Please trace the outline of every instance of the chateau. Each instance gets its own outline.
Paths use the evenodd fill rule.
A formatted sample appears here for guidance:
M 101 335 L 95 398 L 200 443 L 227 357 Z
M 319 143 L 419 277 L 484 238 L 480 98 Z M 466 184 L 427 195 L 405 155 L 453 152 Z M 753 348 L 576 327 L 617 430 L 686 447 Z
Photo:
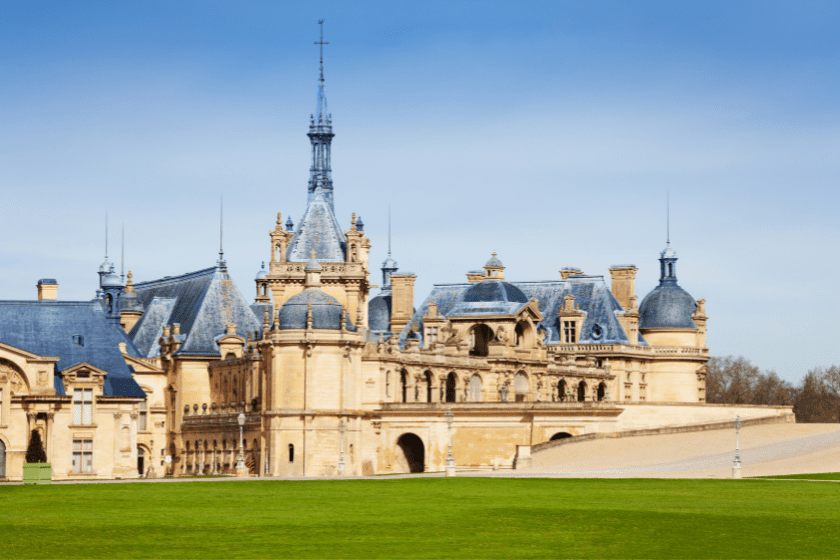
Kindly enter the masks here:
M 255 476 L 330 476 L 445 470 L 450 447 L 457 468 L 509 468 L 526 463 L 530 445 L 581 434 L 687 425 L 731 419 L 734 412 L 703 403 L 708 356 L 704 299 L 696 300 L 677 284 L 677 254 L 668 245 L 659 257 L 660 284 L 639 303 L 635 291 L 636 265 L 609 266 L 610 279 L 564 267 L 554 280 L 518 281 L 519 271 L 508 271 L 494 252 L 481 270 L 466 262 L 464 283 L 438 285 L 415 307 L 414 274 L 400 271 L 390 254 L 381 267 L 381 288 L 370 284 L 370 246 L 361 217 L 353 214 L 344 230 L 334 210 L 330 161 L 333 130 L 326 100 L 322 56 L 317 109 L 309 124 L 312 160 L 305 212 L 297 224 L 280 216 L 268 233 L 269 263 L 255 275 L 255 298 L 250 304 L 229 277 L 223 253 L 212 267 L 182 275 L 135 283 L 131 271 L 124 282 L 107 258 L 99 270 L 99 289 L 93 301 L 59 301 L 57 280 L 40 279 L 36 301 L 0 301 L 0 477 L 19 481 L 30 431 L 40 431 L 56 479 L 240 473 Z M 241 418 L 243 467 L 238 468 Z M 776 414 L 759 408 L 742 416 Z

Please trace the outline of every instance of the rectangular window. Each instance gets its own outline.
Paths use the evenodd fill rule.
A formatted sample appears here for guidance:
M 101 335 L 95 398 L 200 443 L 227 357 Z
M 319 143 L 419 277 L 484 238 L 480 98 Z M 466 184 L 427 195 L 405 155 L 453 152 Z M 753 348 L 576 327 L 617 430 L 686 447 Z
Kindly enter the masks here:
M 576 343 L 576 321 L 564 321 L 564 339 L 566 343 L 572 344 Z
M 75 425 L 88 425 L 92 423 L 92 389 L 74 389 L 73 408 L 73 420 Z
M 92 473 L 92 440 L 73 440 L 72 465 L 72 472 L 77 473 Z
M 147 431 L 147 403 L 144 401 L 140 403 L 139 411 L 138 428 L 139 431 Z

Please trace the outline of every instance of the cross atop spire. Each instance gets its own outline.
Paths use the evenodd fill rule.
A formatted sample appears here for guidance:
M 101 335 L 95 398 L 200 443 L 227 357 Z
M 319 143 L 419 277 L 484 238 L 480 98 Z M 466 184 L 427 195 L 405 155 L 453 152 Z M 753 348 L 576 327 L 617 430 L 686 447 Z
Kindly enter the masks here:
M 323 45 L 330 44 L 323 41 L 323 26 L 324 20 L 320 18 L 319 22 L 320 29 L 320 41 L 313 43 L 320 46 L 320 82 L 322 83 L 324 82 L 323 61 Z

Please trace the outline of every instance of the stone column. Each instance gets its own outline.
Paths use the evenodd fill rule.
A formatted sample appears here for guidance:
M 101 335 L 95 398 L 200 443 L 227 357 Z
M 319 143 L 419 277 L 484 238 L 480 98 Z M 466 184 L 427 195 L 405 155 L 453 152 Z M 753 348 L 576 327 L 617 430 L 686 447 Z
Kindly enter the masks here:
M 53 434 L 54 418 L 54 412 L 47 412 L 47 440 L 45 443 L 47 446 L 46 453 L 47 451 L 47 462 L 52 463 L 52 452 L 54 440 Z

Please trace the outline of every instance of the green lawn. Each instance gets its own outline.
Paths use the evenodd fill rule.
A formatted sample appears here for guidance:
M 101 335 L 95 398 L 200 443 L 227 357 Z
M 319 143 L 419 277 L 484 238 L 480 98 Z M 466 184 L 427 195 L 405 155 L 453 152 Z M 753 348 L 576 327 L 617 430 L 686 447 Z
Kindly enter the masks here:
M 733 480 L 422 478 L 332 481 L 276 481 L 155 483 L 0 487 L 0 558 L 135 558 L 139 557 L 182 558 L 658 558 L 840 558 L 840 484 L 793 484 L 777 481 Z
M 836 473 L 820 473 L 806 474 L 784 475 L 753 477 L 756 478 L 783 479 L 817 480 L 840 480 L 840 473 L 834 472 Z

